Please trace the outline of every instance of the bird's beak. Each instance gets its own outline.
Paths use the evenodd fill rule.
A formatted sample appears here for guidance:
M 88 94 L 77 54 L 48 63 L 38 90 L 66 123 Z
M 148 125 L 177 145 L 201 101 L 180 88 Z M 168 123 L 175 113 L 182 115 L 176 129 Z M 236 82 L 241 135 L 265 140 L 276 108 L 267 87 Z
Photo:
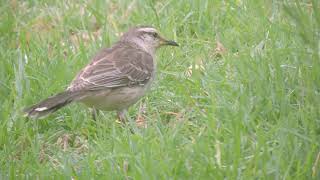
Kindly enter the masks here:
M 177 46 L 178 46 L 180 45 L 175 42 L 176 41 L 169 40 L 165 40 L 164 43 L 164 45 Z
M 161 42 L 160 45 L 165 45 L 174 46 L 178 46 L 180 45 L 175 42 L 176 41 L 168 40 L 167 40 L 163 38 L 161 38 Z

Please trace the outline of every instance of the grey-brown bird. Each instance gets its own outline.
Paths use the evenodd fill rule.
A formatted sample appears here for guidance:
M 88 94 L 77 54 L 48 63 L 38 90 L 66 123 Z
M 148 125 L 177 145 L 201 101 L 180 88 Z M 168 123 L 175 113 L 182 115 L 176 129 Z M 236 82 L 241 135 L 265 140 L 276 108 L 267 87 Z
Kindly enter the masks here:
M 81 70 L 71 83 L 68 88 L 64 91 L 46 99 L 24 110 L 26 116 L 33 118 L 41 118 L 73 102 L 81 102 L 88 106 L 98 110 L 112 111 L 116 110 L 120 120 L 124 122 L 126 118 L 126 113 L 127 109 L 145 95 L 154 79 L 156 70 L 155 51 L 160 47 L 166 45 L 179 46 L 175 41 L 167 40 L 160 36 L 154 27 L 144 26 L 133 28 L 123 34 L 119 41 L 115 43 L 112 47 L 103 49 L 94 56 L 89 64 Z

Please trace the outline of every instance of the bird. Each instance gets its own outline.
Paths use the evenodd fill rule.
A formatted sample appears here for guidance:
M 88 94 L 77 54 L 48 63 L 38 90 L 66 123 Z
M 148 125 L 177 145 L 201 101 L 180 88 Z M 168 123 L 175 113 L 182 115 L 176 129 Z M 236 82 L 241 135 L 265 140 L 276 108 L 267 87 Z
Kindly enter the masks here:
M 38 119 L 49 116 L 48 115 L 73 102 L 82 103 L 95 110 L 112 111 L 116 111 L 118 117 L 121 122 L 125 123 L 127 119 L 127 109 L 134 104 L 140 99 L 150 90 L 150 86 L 154 80 L 156 72 L 156 62 L 155 58 L 156 50 L 163 46 L 179 46 L 174 40 L 168 40 L 161 36 L 156 28 L 152 26 L 137 26 L 131 28 L 120 37 L 120 39 L 108 48 L 103 48 L 94 55 L 90 62 L 80 71 L 65 90 L 24 109 L 25 116 L 34 119 Z

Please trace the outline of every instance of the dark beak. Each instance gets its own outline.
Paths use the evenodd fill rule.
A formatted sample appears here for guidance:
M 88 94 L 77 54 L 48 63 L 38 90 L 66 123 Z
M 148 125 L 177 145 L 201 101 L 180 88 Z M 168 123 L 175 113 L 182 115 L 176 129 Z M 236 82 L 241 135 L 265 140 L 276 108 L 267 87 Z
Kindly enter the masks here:
M 169 40 L 165 40 L 164 43 L 164 45 L 177 46 L 179 46 L 175 41 Z

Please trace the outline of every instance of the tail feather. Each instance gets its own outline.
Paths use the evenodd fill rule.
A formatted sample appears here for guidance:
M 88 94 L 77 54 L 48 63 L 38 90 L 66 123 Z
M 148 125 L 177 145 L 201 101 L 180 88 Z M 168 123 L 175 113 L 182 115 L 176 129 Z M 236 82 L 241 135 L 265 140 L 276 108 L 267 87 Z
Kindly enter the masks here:
M 30 107 L 24 109 L 25 116 L 33 118 L 39 118 L 44 117 L 48 115 L 53 112 L 54 112 L 70 103 L 76 99 L 78 97 L 79 93 L 73 92 L 65 91 L 48 98 Z

